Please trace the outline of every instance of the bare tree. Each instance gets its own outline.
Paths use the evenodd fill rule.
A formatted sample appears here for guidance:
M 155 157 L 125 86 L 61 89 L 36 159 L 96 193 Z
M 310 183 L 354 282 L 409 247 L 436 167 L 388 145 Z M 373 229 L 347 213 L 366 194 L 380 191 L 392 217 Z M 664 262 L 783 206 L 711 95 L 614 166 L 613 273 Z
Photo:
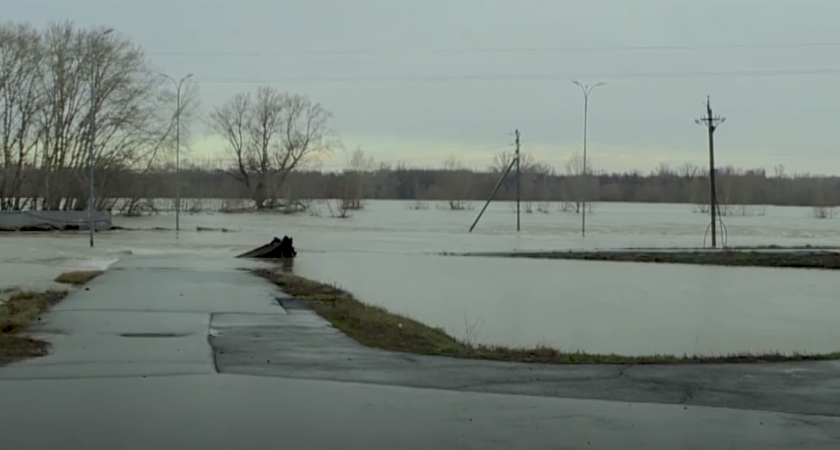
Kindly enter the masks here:
M 249 189 L 258 209 L 273 208 L 287 178 L 301 163 L 329 152 L 335 147 L 334 134 L 329 127 L 330 113 L 318 104 L 301 95 L 282 93 L 271 87 L 260 87 L 253 96 L 249 93 L 236 94 L 233 98 L 213 110 L 208 120 L 208 126 L 226 141 L 228 151 L 233 159 L 233 167 L 227 172 Z
M 523 154 L 520 170 L 521 182 L 521 196 L 523 200 L 526 213 L 534 213 L 534 201 L 537 205 L 536 210 L 545 213 L 549 212 L 550 194 L 550 186 L 549 177 L 553 170 L 548 164 L 536 161 L 528 154 Z
M 552 181 L 555 177 L 555 169 L 547 163 L 536 163 L 532 168 L 531 197 L 538 200 L 537 212 L 545 213 L 549 213 L 552 193 Z
M 283 186 L 285 198 L 283 209 L 283 214 L 293 214 L 308 211 L 313 214 L 317 214 L 317 211 L 313 210 L 314 198 L 321 198 L 324 193 L 323 185 L 317 177 L 311 176 L 312 172 L 316 172 L 320 170 L 322 166 L 322 160 L 315 158 L 309 158 L 299 163 L 296 170 L 289 173 Z
M 412 183 L 411 186 L 413 201 L 409 205 L 409 209 L 416 210 L 425 210 L 429 209 L 428 194 L 427 190 L 421 185 L 419 181 L 415 179 Z
M 399 181 L 396 175 L 393 163 L 381 161 L 376 163 L 372 171 L 365 184 L 365 195 L 369 198 L 380 198 L 387 197 L 389 193 L 399 188 Z
M 93 157 L 96 168 L 97 208 L 112 208 L 116 202 L 116 190 L 131 191 L 127 183 L 140 168 L 154 166 L 170 147 L 171 109 L 160 80 L 142 50 L 125 37 L 118 34 L 104 35 L 101 29 L 79 29 L 69 22 L 50 24 L 44 32 L 25 25 L 1 25 L 0 30 L 0 142 L 2 154 L 2 168 L 0 178 L 0 197 L 6 197 L 2 206 L 17 209 L 27 207 L 25 198 L 39 200 L 43 209 L 84 209 L 88 203 L 89 132 L 95 116 L 98 131 Z M 30 201 L 30 207 L 40 206 Z
M 536 173 L 537 163 L 532 154 L 524 152 L 520 153 L 519 169 L 521 196 L 523 200 L 523 205 L 526 213 L 533 213 L 533 200 L 536 189 L 535 184 L 537 175 Z M 501 176 L 511 165 L 514 161 L 516 157 L 516 153 L 512 151 L 503 151 L 493 155 L 493 161 L 489 167 L 489 172 Z M 516 175 L 514 169 L 508 175 L 509 179 L 516 183 Z M 516 205 L 512 203 L 511 208 L 515 211 Z
M 43 105 L 43 97 L 37 89 L 37 83 L 42 55 L 41 38 L 37 30 L 27 25 L 0 24 L 0 151 L 2 151 L 2 170 L 0 170 L 0 209 L 21 209 L 28 205 L 22 191 L 23 181 L 34 163 L 32 156 L 37 145 L 40 130 L 37 125 L 37 116 Z
M 338 186 L 339 198 L 333 199 L 326 199 L 326 204 L 331 217 L 336 218 L 347 218 L 352 217 L 350 213 L 353 202 L 354 193 L 358 191 L 358 186 L 354 177 L 350 176 L 345 172 L 340 175 L 338 182 Z
M 823 219 L 828 219 L 833 218 L 835 214 L 834 210 L 840 202 L 836 191 L 832 188 L 831 183 L 824 179 L 815 177 L 812 184 L 813 200 L 812 214 L 814 218 Z
M 452 155 L 446 159 L 443 163 L 442 169 L 444 173 L 441 182 L 441 187 L 446 199 L 446 205 L 449 210 L 462 210 L 471 209 L 472 203 L 468 201 L 471 187 L 470 182 L 469 171 L 465 168 L 463 164 L 456 156 Z
M 372 178 L 375 167 L 375 162 L 373 158 L 365 154 L 361 148 L 357 147 L 351 154 L 342 175 L 342 197 L 340 200 L 346 210 L 361 210 L 363 207 L 363 197 L 370 188 L 369 184 Z
M 176 178 L 166 176 L 177 171 L 175 129 L 179 113 L 181 126 L 180 137 L 181 164 L 189 164 L 191 133 L 191 123 L 198 117 L 200 102 L 198 85 L 189 80 L 184 86 L 179 105 L 177 99 L 177 92 L 168 90 L 169 86 L 165 83 L 159 99 L 162 111 L 158 119 L 162 125 L 160 131 L 160 142 L 151 153 L 140 159 L 132 168 L 131 173 L 133 177 L 147 175 L 160 179 L 154 184 L 137 182 L 128 197 L 124 199 L 121 210 L 124 215 L 140 215 L 148 211 L 157 212 L 154 195 L 160 192 L 159 186 L 167 186 L 166 198 L 173 199 L 165 209 L 174 211 L 175 201 L 174 197 Z M 182 199 L 181 209 L 193 214 L 204 209 L 204 205 L 201 199 Z
M 756 199 L 761 197 L 760 187 L 766 176 L 763 170 L 751 170 L 747 171 L 730 166 L 716 169 L 717 178 L 716 182 L 717 208 L 722 216 L 743 216 L 764 215 L 765 208 L 761 205 L 755 205 Z
M 680 182 L 689 185 L 689 191 L 690 201 L 694 204 L 693 208 L 694 212 L 705 213 L 709 213 L 708 194 L 708 184 L 707 171 L 704 171 L 702 167 L 692 163 L 685 163 L 679 168 L 679 172 L 675 175 L 680 178 Z
M 563 194 L 563 201 L 561 205 L 561 210 L 565 212 L 573 211 L 577 213 L 581 212 L 584 201 L 587 208 L 587 212 L 591 212 L 592 208 L 592 202 L 597 196 L 597 179 L 593 177 L 594 171 L 591 162 L 587 161 L 587 166 L 584 174 L 584 167 L 583 160 L 579 153 L 575 152 L 567 160 L 565 166 L 567 177 L 566 185 L 562 188 Z
M 516 156 L 515 152 L 511 151 L 504 151 L 494 154 L 493 161 L 488 169 L 492 173 L 503 174 L 514 160 Z M 520 172 L 525 173 L 531 172 L 531 170 L 537 163 L 531 153 L 524 152 L 520 152 Z

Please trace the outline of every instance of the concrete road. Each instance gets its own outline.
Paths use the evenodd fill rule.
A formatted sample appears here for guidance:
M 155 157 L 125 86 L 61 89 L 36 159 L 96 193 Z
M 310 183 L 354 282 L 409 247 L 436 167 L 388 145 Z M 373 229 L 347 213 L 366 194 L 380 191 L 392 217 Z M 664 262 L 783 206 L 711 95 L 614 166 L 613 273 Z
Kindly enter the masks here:
M 246 261 L 207 261 L 180 255 L 127 258 L 46 315 L 34 331 L 54 343 L 51 355 L 0 369 L 0 440 L 4 447 L 34 450 L 63 448 L 106 449 L 259 449 L 285 447 L 299 449 L 355 448 L 528 449 L 840 449 L 840 391 L 837 364 L 676 367 L 560 367 L 461 361 L 380 352 L 356 345 L 271 285 L 241 270 Z
M 165 376 L 0 382 L 0 434 L 5 449 L 100 449 L 104 450 L 193 449 L 423 449 L 645 449 L 650 450 L 699 449 L 838 449 L 840 420 L 709 408 L 471 393 L 319 381 L 224 375 Z

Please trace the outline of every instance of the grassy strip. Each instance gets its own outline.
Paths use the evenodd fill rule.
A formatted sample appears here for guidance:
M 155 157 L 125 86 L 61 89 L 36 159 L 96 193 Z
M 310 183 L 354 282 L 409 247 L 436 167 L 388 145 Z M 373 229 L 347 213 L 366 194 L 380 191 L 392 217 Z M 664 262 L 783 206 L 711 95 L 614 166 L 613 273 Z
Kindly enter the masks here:
M 0 307 L 0 366 L 24 359 L 47 355 L 49 344 L 21 334 L 29 324 L 38 319 L 40 315 L 64 299 L 68 292 L 51 290 L 43 292 L 14 292 Z
M 25 359 L 43 356 L 47 354 L 49 349 L 49 343 L 25 336 L 27 326 L 40 319 L 41 315 L 49 310 L 65 298 L 69 292 L 60 290 L 50 290 L 41 292 L 21 291 L 14 290 L 3 292 L 5 300 L 0 306 L 0 366 Z M 65 272 L 56 278 L 55 282 L 78 286 L 82 285 L 99 275 L 102 271 Z
M 832 245 L 815 245 L 811 244 L 797 245 L 790 245 L 764 244 L 766 245 L 738 246 L 740 245 L 728 246 L 724 249 L 733 251 L 754 250 L 810 250 L 814 251 L 825 250 L 840 250 L 840 246 Z M 670 250 L 683 251 L 719 251 L 719 249 L 696 247 L 690 247 L 682 246 L 680 247 L 628 247 L 614 249 L 616 250 L 653 251 Z
M 840 253 L 825 251 L 746 251 L 738 250 L 698 251 L 610 250 L 602 251 L 562 251 L 528 252 L 442 254 L 446 256 L 500 257 L 514 258 L 626 262 L 680 264 L 749 267 L 762 267 L 840 270 Z
M 97 270 L 92 270 L 90 271 L 74 271 L 62 273 L 54 280 L 56 283 L 65 284 L 76 286 L 82 286 L 103 273 L 103 271 Z
M 546 346 L 530 348 L 512 348 L 474 344 L 452 337 L 442 329 L 428 326 L 417 321 L 388 311 L 381 307 L 364 304 L 342 289 L 272 269 L 256 269 L 254 273 L 274 283 L 287 293 L 303 301 L 314 311 L 352 339 L 366 346 L 391 351 L 427 355 L 474 359 L 532 363 L 571 364 L 666 364 L 689 363 L 743 363 L 830 360 L 840 359 L 840 352 L 828 354 L 736 354 L 719 356 L 687 355 L 681 356 L 661 355 L 639 356 L 605 355 L 580 352 L 566 352 Z

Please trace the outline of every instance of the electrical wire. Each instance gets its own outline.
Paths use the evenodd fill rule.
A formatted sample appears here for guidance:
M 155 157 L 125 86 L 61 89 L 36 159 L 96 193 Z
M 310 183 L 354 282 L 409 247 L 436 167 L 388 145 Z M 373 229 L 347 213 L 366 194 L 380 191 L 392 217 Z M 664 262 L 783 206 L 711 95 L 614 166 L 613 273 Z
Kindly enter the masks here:
M 596 73 L 530 73 L 508 74 L 481 74 L 398 76 L 295 76 L 270 79 L 210 77 L 200 78 L 203 83 L 214 84 L 261 84 L 306 83 L 429 83 L 495 81 L 553 81 L 565 79 L 583 79 L 587 78 L 616 79 L 734 77 L 799 76 L 832 75 L 840 74 L 840 68 L 802 68 L 798 69 L 748 69 L 713 71 L 665 72 L 661 71 Z M 243 50 L 221 51 L 149 51 L 150 56 L 216 58 L 257 57 L 276 57 L 280 58 L 303 57 L 401 57 L 429 55 L 474 55 L 569 53 L 672 52 L 689 51 L 770 50 L 791 50 L 809 48 L 840 48 L 840 42 L 806 42 L 783 44 L 729 44 L 707 45 L 651 45 L 596 47 L 525 47 L 501 49 L 456 49 L 381 51 L 357 50 L 293 51 L 257 51 Z
M 593 47 L 529 47 L 507 48 L 411 50 L 389 50 L 385 51 L 367 50 L 327 50 L 292 52 L 284 51 L 242 50 L 220 51 L 178 50 L 167 50 L 147 52 L 151 56 L 194 57 L 210 58 L 255 57 L 275 56 L 280 57 L 346 57 L 350 56 L 379 57 L 390 57 L 448 55 L 480 55 L 552 53 L 610 53 L 633 52 L 653 52 L 759 50 L 791 50 L 809 48 L 840 48 L 840 42 L 807 42 L 805 43 L 775 44 L 730 44 L 708 45 L 652 45 Z
M 584 73 L 502 74 L 493 75 L 489 74 L 412 76 L 324 77 L 315 76 L 309 77 L 288 77 L 269 79 L 233 78 L 200 78 L 196 81 L 209 84 L 269 84 L 292 83 L 396 83 L 500 81 L 552 81 L 589 78 L 608 79 L 655 79 L 678 78 L 695 78 L 713 77 L 717 78 L 740 77 L 804 76 L 827 75 L 840 75 L 840 68 L 814 68 L 810 69 L 792 69 L 788 70 L 768 69 L 717 71 L 668 72 L 642 72 Z

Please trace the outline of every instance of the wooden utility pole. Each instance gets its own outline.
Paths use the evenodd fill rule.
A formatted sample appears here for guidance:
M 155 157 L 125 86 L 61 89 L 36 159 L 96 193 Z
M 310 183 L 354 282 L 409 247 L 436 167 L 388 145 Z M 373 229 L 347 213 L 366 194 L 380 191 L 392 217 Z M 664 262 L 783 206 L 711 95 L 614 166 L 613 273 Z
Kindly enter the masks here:
M 516 200 L 517 204 L 516 210 L 517 216 L 517 232 L 520 232 L 520 189 L 521 185 L 520 180 L 520 134 L 517 128 L 515 132 L 515 157 L 510 161 L 487 200 L 482 209 L 471 226 L 468 232 L 472 232 L 483 215 L 487 208 L 494 198 L 497 192 L 504 182 L 512 169 L 516 166 L 517 176 Z
M 521 190 L 521 175 L 520 152 L 520 133 L 518 129 L 515 130 L 515 150 L 516 172 L 517 183 L 516 190 L 516 210 L 517 218 L 516 227 L 518 233 L 520 230 L 520 212 Z
M 717 247 L 717 210 L 716 187 L 715 174 L 714 151 L 714 133 L 719 125 L 725 122 L 725 118 L 714 115 L 711 106 L 709 97 L 707 97 L 706 110 L 706 115 L 694 121 L 708 128 L 709 150 L 709 165 L 710 196 L 711 238 L 712 249 Z

